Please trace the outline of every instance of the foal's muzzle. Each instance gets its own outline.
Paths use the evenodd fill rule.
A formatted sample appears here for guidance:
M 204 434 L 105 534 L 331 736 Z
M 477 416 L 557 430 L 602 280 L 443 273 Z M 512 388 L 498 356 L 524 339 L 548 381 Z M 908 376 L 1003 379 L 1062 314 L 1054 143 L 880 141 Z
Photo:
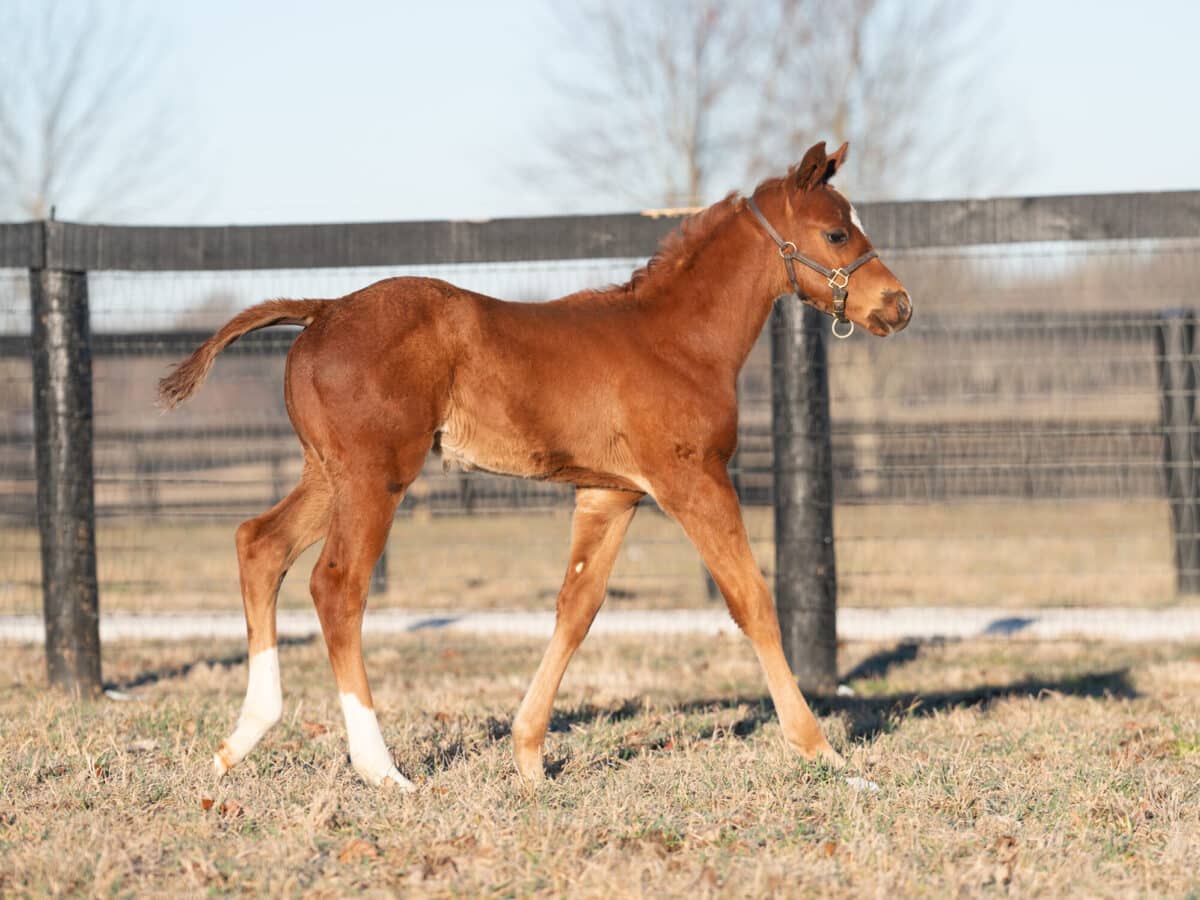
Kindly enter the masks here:
M 877 309 L 872 311 L 869 317 L 872 324 L 872 329 L 876 334 L 889 335 L 903 330 L 910 323 L 914 309 L 914 305 L 911 297 L 906 290 L 888 291 L 883 293 L 883 304 Z

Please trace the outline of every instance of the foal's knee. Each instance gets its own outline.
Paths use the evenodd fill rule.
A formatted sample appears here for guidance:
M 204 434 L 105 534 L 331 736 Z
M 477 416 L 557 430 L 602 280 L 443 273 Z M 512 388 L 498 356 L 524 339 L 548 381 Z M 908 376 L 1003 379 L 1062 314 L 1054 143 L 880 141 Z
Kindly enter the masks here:
M 235 539 L 239 563 L 243 566 L 252 566 L 256 564 L 278 565 L 283 563 L 285 549 L 263 532 L 259 519 L 253 518 L 242 523 L 236 530 Z

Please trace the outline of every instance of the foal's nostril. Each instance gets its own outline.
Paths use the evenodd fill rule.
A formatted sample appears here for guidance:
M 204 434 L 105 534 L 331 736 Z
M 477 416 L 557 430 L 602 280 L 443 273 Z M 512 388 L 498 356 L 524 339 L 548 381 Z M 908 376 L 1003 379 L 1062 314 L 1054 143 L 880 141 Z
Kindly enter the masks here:
M 896 300 L 896 307 L 899 318 L 903 320 L 910 317 L 912 310 L 912 304 L 908 294 L 905 292 L 899 295 Z

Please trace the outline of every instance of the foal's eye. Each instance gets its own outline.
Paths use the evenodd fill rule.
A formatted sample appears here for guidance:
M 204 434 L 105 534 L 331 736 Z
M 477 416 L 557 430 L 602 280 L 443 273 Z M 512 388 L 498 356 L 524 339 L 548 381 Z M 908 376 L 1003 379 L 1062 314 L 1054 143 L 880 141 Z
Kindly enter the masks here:
M 848 233 L 844 230 L 839 229 L 825 233 L 825 237 L 829 243 L 835 246 L 845 244 L 849 238 Z

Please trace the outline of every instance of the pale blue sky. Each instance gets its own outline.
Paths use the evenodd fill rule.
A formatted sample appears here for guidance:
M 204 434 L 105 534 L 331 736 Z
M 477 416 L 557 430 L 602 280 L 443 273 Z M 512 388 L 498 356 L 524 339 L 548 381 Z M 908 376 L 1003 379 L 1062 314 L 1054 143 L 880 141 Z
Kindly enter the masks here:
M 262 222 L 485 217 L 620 208 L 621 204 L 603 196 L 557 195 L 521 179 L 519 164 L 537 150 L 537 124 L 553 107 L 542 61 L 556 32 L 546 0 L 433 4 L 377 0 L 213 0 L 156 4 L 138 0 L 159 20 L 167 48 L 159 76 L 171 89 L 179 139 L 178 169 L 185 188 L 158 198 L 156 211 L 137 218 L 151 222 Z M 1200 33 L 1200 3 L 1146 0 L 1136 3 L 1011 0 L 998 7 L 985 4 L 1000 31 L 987 90 L 1026 124 L 1016 133 L 996 136 L 1030 163 L 1001 193 L 1028 194 L 1200 188 L 1200 135 L 1196 41 Z M 923 196 L 944 196 L 932 182 Z

